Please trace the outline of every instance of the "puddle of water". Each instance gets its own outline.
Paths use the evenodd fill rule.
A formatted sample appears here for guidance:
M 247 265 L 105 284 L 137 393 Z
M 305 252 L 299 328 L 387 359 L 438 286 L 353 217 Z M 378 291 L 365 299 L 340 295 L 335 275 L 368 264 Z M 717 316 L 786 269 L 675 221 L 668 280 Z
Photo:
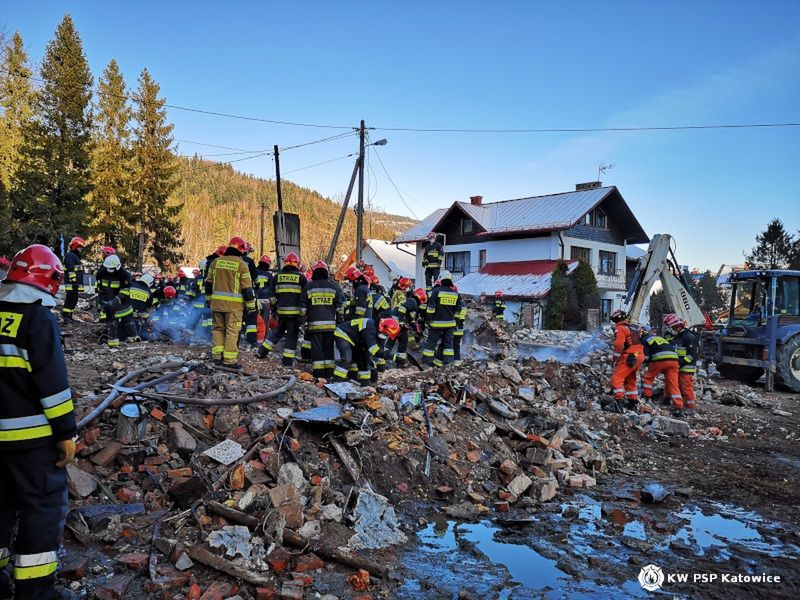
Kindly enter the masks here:
M 774 456 L 775 460 L 787 464 L 795 469 L 800 470 L 800 459 L 790 456 L 781 454 L 777 454 L 779 455 Z

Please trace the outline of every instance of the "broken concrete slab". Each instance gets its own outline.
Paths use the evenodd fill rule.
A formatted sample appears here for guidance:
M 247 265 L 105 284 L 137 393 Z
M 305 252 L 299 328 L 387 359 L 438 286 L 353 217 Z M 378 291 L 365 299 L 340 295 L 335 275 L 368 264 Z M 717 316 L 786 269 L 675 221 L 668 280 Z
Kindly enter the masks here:
M 653 427 L 668 434 L 685 436 L 689 437 L 690 427 L 688 422 L 673 418 L 664 416 L 656 416 L 653 422 Z
M 278 473 L 277 481 L 278 485 L 290 484 L 298 490 L 300 494 L 304 493 L 310 484 L 305 478 L 302 470 L 298 464 L 293 462 L 287 462 L 280 466 Z
M 245 450 L 241 445 L 231 439 L 226 439 L 202 453 L 211 458 L 224 465 L 229 466 L 241 458 L 245 454 Z
M 367 490 L 361 490 L 359 495 L 354 513 L 356 520 L 354 528 L 356 533 L 348 542 L 349 546 L 355 549 L 377 549 L 404 542 L 408 539 L 400 529 L 394 509 L 389 503 L 388 498 Z
M 76 498 L 85 498 L 94 493 L 98 486 L 97 480 L 91 475 L 73 464 L 70 464 L 66 466 L 68 478 L 68 487 L 70 495 Z

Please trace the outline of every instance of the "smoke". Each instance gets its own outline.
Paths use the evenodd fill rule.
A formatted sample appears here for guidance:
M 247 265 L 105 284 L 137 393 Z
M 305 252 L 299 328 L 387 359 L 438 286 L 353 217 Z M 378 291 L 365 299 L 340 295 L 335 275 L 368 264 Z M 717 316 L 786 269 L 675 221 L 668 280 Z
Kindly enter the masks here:
M 519 341 L 518 346 L 518 359 L 534 358 L 538 361 L 546 361 L 552 359 L 564 364 L 572 364 L 580 361 L 596 350 L 608 349 L 609 345 L 606 335 L 601 329 L 597 329 L 586 339 L 571 348 L 561 345 L 553 345 L 542 343 Z
M 204 309 L 192 307 L 192 303 L 183 298 L 178 298 L 172 302 L 160 304 L 152 313 L 149 320 L 151 332 L 149 339 L 156 341 L 161 341 L 179 345 L 207 345 L 210 341 L 210 334 L 211 328 L 202 326 L 204 318 Z

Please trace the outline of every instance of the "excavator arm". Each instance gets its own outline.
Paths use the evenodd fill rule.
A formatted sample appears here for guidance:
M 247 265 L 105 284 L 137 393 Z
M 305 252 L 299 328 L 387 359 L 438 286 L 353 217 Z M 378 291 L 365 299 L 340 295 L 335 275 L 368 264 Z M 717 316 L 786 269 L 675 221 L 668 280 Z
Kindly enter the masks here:
M 659 280 L 674 312 L 684 320 L 688 327 L 705 325 L 706 320 L 705 315 L 690 294 L 688 283 L 680 269 L 671 248 L 672 238 L 666 234 L 655 234 L 645 255 L 640 259 L 628 290 L 623 308 L 628 314 L 628 320 L 634 323 L 638 323 L 655 285 Z

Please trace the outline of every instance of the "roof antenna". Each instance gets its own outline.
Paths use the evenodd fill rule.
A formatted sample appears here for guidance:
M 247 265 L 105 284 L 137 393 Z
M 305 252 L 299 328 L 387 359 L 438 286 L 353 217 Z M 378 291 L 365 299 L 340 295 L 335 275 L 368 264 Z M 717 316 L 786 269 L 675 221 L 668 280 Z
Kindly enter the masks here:
M 604 164 L 606 163 L 600 163 L 598 166 L 598 181 L 602 181 L 602 175 L 607 171 L 613 169 L 616 165 L 616 163 Z

